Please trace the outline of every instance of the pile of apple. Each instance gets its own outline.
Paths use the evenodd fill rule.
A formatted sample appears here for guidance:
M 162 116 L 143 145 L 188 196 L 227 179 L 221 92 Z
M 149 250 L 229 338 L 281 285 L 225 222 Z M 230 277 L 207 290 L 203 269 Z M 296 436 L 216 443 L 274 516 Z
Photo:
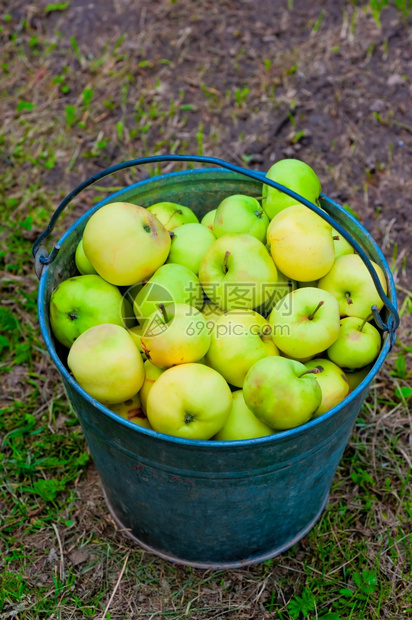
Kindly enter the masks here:
M 166 201 L 146 208 L 123 202 L 110 203 L 97 210 L 89 219 L 74 257 L 80 274 L 63 282 L 51 294 L 50 319 L 54 337 L 69 349 L 67 363 L 77 383 L 95 399 L 130 421 L 162 433 L 190 439 L 240 440 L 264 436 L 301 425 L 335 407 L 366 376 L 381 347 L 381 336 L 372 321 L 371 306 L 383 307 L 367 267 L 348 242 L 317 214 L 278 190 L 263 184 L 261 200 L 245 195 L 229 195 L 200 221 L 190 208 Z M 314 171 L 303 162 L 288 159 L 275 163 L 266 175 L 318 205 L 321 185 Z M 381 268 L 373 263 L 385 291 L 387 285 Z

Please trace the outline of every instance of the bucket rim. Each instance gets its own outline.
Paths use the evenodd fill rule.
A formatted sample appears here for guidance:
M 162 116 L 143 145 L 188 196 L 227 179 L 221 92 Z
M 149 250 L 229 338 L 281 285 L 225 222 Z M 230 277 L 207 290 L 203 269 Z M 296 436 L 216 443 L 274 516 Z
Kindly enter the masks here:
M 367 388 L 382 366 L 391 348 L 390 334 L 386 333 L 380 353 L 368 373 L 359 385 L 338 404 L 324 414 L 294 428 L 276 432 L 267 436 L 249 439 L 228 441 L 188 439 L 165 434 L 143 427 L 121 417 L 89 395 L 75 380 L 61 360 L 48 333 L 47 324 L 48 320 L 46 314 L 43 310 L 42 301 L 45 297 L 47 274 L 50 265 L 45 265 L 40 278 L 37 301 L 40 330 L 45 342 L 49 354 L 57 369 L 65 381 L 87 402 L 108 417 L 132 431 L 143 434 L 167 443 L 179 444 L 190 449 L 203 448 L 215 446 L 211 449 L 226 449 L 230 447 L 241 449 L 246 447 L 265 444 L 299 436 L 308 432 L 330 419 L 345 407 L 351 404 Z M 113 202 L 135 187 L 140 187 L 167 178 L 207 173 L 222 174 L 226 176 L 241 177 L 239 173 L 230 170 L 211 168 L 198 168 L 188 170 L 166 173 L 145 179 L 115 192 L 89 209 L 68 228 L 57 243 L 62 246 L 66 240 L 83 221 L 88 219 L 90 215 L 109 202 Z M 396 290 L 394 280 L 385 256 L 367 229 L 354 217 L 349 213 L 345 213 L 345 217 L 353 223 L 363 235 L 368 237 L 378 255 L 388 279 L 388 292 L 393 305 L 397 306 Z M 341 206 L 326 195 L 321 194 L 322 198 L 337 206 Z M 259 182 L 251 179 L 251 184 Z

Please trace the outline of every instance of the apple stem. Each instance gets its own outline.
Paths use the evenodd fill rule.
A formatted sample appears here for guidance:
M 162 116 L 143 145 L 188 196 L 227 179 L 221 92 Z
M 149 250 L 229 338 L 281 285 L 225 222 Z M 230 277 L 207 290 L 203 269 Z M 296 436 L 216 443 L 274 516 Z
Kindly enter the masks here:
M 143 341 L 140 342 L 143 353 L 144 353 L 148 360 L 151 360 L 150 352 L 147 348 L 145 344 L 144 344 Z
M 228 271 L 228 262 L 229 256 L 232 254 L 228 251 L 226 251 L 225 254 L 223 262 L 223 265 L 224 273 L 227 273 Z
M 309 320 L 312 320 L 314 317 L 316 313 L 323 304 L 324 306 L 324 301 L 320 301 L 314 311 L 308 317 Z
M 345 296 L 347 300 L 347 302 L 349 305 L 353 304 L 353 300 L 352 300 L 349 292 L 347 292 L 346 291 Z
M 164 303 L 160 303 L 159 305 L 158 303 L 158 308 L 159 308 L 163 316 L 165 322 L 166 324 L 169 320 Z
M 336 235 L 337 236 L 333 236 L 333 240 L 337 240 L 336 241 L 340 240 L 340 236 Z
M 271 329 L 270 325 L 265 325 L 257 334 L 262 341 L 264 342 L 268 340 L 271 340 L 270 336 L 271 336 L 272 329 Z
M 361 332 L 363 332 L 363 329 L 366 323 L 371 319 L 373 315 L 371 314 L 364 319 L 362 323 L 358 329 Z
M 324 371 L 324 368 L 322 366 L 318 366 L 310 370 L 308 370 L 304 372 L 300 375 L 298 377 L 300 378 L 308 374 L 319 374 Z

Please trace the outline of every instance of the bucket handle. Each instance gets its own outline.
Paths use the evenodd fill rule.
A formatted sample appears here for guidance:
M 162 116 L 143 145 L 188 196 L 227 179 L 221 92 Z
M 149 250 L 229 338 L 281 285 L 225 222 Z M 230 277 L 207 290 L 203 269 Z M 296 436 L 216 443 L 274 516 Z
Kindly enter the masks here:
M 53 261 L 60 249 L 60 245 L 56 244 L 49 255 L 43 242 L 52 232 L 61 213 L 78 194 L 96 182 L 112 174 L 131 167 L 145 164 L 167 162 L 192 162 L 215 165 L 243 175 L 281 191 L 312 210 L 326 221 L 341 235 L 348 241 L 363 260 L 371 276 L 378 293 L 389 313 L 388 322 L 384 323 L 376 305 L 371 308 L 375 320 L 382 331 L 389 331 L 391 347 L 396 337 L 395 333 L 400 321 L 398 313 L 396 308 L 386 295 L 381 284 L 378 276 L 369 258 L 363 249 L 340 224 L 318 206 L 286 187 L 266 177 L 264 173 L 246 169 L 214 157 L 185 155 L 159 155 L 135 159 L 120 163 L 105 169 L 91 176 L 70 192 L 62 201 L 53 214 L 47 227 L 34 243 L 32 250 L 35 262 L 36 275 L 40 278 L 45 265 L 49 264 Z M 341 206 L 335 203 L 336 207 L 346 216 L 352 217 Z

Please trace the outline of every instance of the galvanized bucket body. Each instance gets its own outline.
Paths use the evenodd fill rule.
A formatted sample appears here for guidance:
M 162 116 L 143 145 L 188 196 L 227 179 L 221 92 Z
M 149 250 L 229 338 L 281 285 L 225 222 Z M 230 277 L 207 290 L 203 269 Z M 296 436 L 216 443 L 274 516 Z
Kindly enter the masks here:
M 49 303 L 52 290 L 63 280 L 75 274 L 74 252 L 87 222 L 93 212 L 108 202 L 122 200 L 145 206 L 161 201 L 171 201 L 190 206 L 200 218 L 228 195 L 238 193 L 261 196 L 261 183 L 226 170 L 204 169 L 163 175 L 134 185 L 107 198 L 75 223 L 60 241 L 61 250 L 41 275 L 39 293 L 39 316 L 42 333 L 49 351 L 62 376 L 68 395 L 76 410 L 101 479 L 109 509 L 121 529 L 144 547 L 168 559 L 200 567 L 234 567 L 258 562 L 278 554 L 294 544 L 309 531 L 319 517 L 327 501 L 333 477 L 370 384 L 390 350 L 390 338 L 386 335 L 380 355 L 367 377 L 345 401 L 326 414 L 298 428 L 260 439 L 232 442 L 190 441 L 167 436 L 139 427 L 117 416 L 94 400 L 77 385 L 58 355 L 60 349 L 51 332 L 49 320 Z M 325 197 L 321 206 L 348 230 L 372 260 L 379 264 L 386 274 L 389 287 L 388 297 L 396 308 L 395 286 L 386 261 L 368 232 L 353 218 L 342 213 L 342 209 Z

